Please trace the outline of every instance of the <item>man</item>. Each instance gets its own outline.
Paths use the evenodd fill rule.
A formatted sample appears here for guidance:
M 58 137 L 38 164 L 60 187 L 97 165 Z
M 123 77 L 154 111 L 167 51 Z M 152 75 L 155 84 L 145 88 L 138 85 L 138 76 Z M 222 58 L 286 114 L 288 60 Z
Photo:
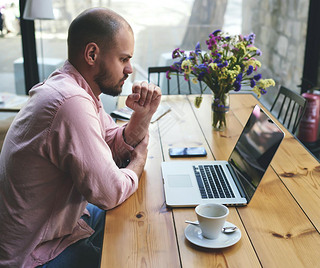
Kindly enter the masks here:
M 125 201 L 138 188 L 138 179 L 142 174 L 147 157 L 148 127 L 152 116 L 160 103 L 161 93 L 159 88 L 145 82 L 133 84 L 133 93 L 126 99 L 126 105 L 134 110 L 131 120 L 125 127 L 118 127 L 103 109 L 98 95 L 103 93 L 115 96 L 120 94 L 125 80 L 132 71 L 130 60 L 133 55 L 134 41 L 132 29 L 123 18 L 111 10 L 100 8 L 86 10 L 71 23 L 68 34 L 68 60 L 61 69 L 56 71 L 44 82 L 37 85 L 30 91 L 30 100 L 16 117 L 9 130 L 4 143 L 0 158 L 0 267 L 33 267 L 44 265 L 43 267 L 98 267 L 104 224 L 103 210 L 111 209 Z

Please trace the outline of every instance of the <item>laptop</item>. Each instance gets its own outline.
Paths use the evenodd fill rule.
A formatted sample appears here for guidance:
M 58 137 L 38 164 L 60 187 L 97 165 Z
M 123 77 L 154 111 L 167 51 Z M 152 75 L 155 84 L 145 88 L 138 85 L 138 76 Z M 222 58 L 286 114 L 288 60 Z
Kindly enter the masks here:
M 218 203 L 230 206 L 244 206 L 248 204 L 252 198 L 255 192 L 279 146 L 284 137 L 284 133 L 270 117 L 256 104 L 253 110 L 228 160 L 229 161 L 174 161 L 162 162 L 161 167 L 164 185 L 166 204 L 173 207 L 193 207 L 203 203 Z

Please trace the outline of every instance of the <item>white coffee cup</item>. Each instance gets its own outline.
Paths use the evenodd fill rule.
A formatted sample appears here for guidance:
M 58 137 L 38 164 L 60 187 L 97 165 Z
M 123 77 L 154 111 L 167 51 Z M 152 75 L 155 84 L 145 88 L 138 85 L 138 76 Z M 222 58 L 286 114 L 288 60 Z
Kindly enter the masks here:
M 229 213 L 229 209 L 225 206 L 220 204 L 199 204 L 195 209 L 196 214 L 198 219 L 200 228 L 202 232 L 203 237 L 210 239 L 216 239 L 222 232 L 222 228 L 224 225 L 227 217 Z

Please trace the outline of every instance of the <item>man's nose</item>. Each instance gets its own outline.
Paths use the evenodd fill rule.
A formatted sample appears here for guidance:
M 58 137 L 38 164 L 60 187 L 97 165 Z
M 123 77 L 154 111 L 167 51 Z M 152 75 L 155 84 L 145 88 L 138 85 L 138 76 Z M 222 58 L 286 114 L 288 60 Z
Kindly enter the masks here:
M 133 68 L 131 63 L 129 62 L 125 67 L 124 72 L 125 74 L 129 74 L 133 73 Z

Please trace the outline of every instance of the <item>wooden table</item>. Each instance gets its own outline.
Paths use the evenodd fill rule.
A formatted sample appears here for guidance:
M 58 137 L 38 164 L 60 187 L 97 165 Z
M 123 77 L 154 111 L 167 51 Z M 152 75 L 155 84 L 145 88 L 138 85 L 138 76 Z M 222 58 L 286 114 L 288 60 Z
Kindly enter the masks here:
M 209 154 L 201 160 L 224 159 L 228 158 L 253 107 L 258 101 L 251 94 L 231 94 L 230 99 L 231 109 L 227 116 L 227 129 L 223 132 L 212 131 L 210 109 L 211 95 L 205 96 L 200 109 L 196 109 L 193 104 L 195 96 L 163 96 L 162 101 L 171 105 L 172 111 L 150 126 L 150 140 L 148 158 L 144 173 L 140 181 L 139 190 L 117 208 L 107 211 L 101 267 L 197 267 L 320 267 L 320 163 L 285 129 L 286 136 L 249 205 L 245 207 L 230 207 L 230 213 L 227 220 L 238 226 L 242 233 L 242 238 L 238 243 L 228 248 L 216 250 L 201 248 L 190 243 L 184 236 L 185 219 L 195 220 L 196 216 L 193 208 L 168 208 L 165 203 L 160 165 L 162 161 L 174 160 L 169 157 L 168 148 L 172 146 L 205 146 Z

